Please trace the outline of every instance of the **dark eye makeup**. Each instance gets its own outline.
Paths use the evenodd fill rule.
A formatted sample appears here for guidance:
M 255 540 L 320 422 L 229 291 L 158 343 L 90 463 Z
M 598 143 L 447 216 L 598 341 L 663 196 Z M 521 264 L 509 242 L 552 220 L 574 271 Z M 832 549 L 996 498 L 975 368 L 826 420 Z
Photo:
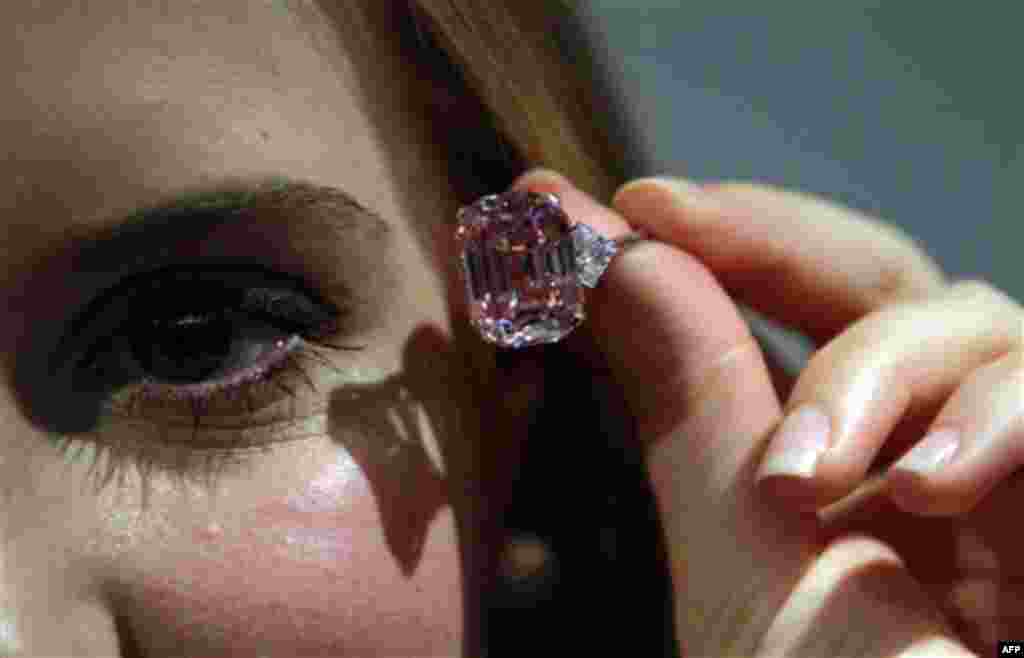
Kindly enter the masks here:
M 27 332 L 14 360 L 13 381 L 26 418 L 68 453 L 113 457 L 106 461 L 145 470 L 155 468 L 191 476 L 197 463 L 207 473 L 209 462 L 323 431 L 319 426 L 328 400 L 317 389 L 313 369 L 328 368 L 345 377 L 351 351 L 366 346 L 338 344 L 357 338 L 362 343 L 387 321 L 400 270 L 393 267 L 395 235 L 389 222 L 344 191 L 299 180 L 272 178 L 212 180 L 121 216 L 73 224 L 21 277 L 13 310 L 31 332 Z
M 97 435 L 123 422 L 150 423 L 150 442 L 179 443 L 183 450 L 223 453 L 255 447 L 251 432 L 229 432 L 225 430 L 249 430 L 258 425 L 279 425 L 295 418 L 284 413 L 282 401 L 295 400 L 299 383 L 318 393 L 308 368 L 327 367 L 340 372 L 335 360 L 320 350 L 351 351 L 366 347 L 335 344 L 332 340 L 345 333 L 345 311 L 323 298 L 297 278 L 256 266 L 174 266 L 131 277 L 102 294 L 77 315 L 53 358 L 52 369 L 67 378 L 71 394 L 103 398 Z M 262 413 L 274 406 L 276 413 Z
M 263 383 L 272 384 L 287 364 L 295 364 L 294 354 L 302 341 L 322 345 L 339 331 L 342 313 L 294 278 L 261 268 L 217 267 L 169 267 L 158 272 L 134 277 L 101 296 L 73 323 L 87 339 L 73 342 L 70 352 L 78 354 L 71 373 L 74 389 L 91 392 L 129 387 L 129 395 L 121 395 L 113 410 L 116 415 L 134 415 L 159 406 L 177 418 L 189 413 L 196 429 L 205 415 L 238 416 L 255 412 L 253 390 Z

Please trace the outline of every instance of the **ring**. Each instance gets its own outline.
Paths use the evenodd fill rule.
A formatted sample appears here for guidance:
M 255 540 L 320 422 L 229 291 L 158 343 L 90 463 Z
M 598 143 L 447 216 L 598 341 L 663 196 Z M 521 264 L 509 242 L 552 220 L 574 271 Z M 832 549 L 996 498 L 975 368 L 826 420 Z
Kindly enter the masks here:
M 501 194 L 486 195 L 458 210 L 455 234 L 471 324 L 485 341 L 504 348 L 518 349 L 534 345 L 555 343 L 563 339 L 584 321 L 585 288 L 595 288 L 615 255 L 631 244 L 650 239 L 646 231 L 635 231 L 615 239 L 607 239 L 585 223 L 572 223 L 555 194 L 514 190 Z

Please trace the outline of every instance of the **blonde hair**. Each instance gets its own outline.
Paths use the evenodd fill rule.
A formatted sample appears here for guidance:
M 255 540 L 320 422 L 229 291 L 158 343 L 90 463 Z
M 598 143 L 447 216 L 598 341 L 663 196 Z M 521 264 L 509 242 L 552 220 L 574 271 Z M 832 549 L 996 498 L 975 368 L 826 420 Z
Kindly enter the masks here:
M 502 192 L 524 170 L 538 166 L 557 170 L 603 203 L 608 201 L 616 188 L 644 167 L 630 136 L 634 135 L 592 54 L 571 4 L 552 0 L 361 0 L 332 0 L 335 22 L 362 52 L 387 57 L 379 41 L 393 39 L 411 89 L 382 89 L 383 81 L 372 81 L 373 91 L 401 94 L 388 100 L 411 110 L 422 110 L 448 168 L 447 177 L 460 203 L 469 203 L 482 194 Z M 601 583 L 618 583 L 618 593 L 631 599 L 629 612 L 617 612 L 606 623 L 617 626 L 632 615 L 635 631 L 626 638 L 630 653 L 677 656 L 671 622 L 672 606 L 664 542 L 646 477 L 633 419 L 605 364 L 584 362 L 567 349 L 542 345 L 546 391 L 557 391 L 557 405 L 542 404 L 531 412 L 531 426 L 541 430 L 526 440 L 543 450 L 538 479 L 521 470 L 525 490 L 513 500 L 530 519 L 556 514 L 558 509 L 591 510 L 557 522 L 550 536 L 621 536 L 618 551 L 608 556 L 596 541 L 586 551 L 570 552 L 560 557 L 601 577 Z M 585 608 L 599 627 L 610 608 L 592 601 L 585 584 L 576 598 L 556 597 L 561 612 L 533 617 L 533 624 L 575 616 Z M 543 480 L 553 467 L 572 474 L 583 462 L 595 488 L 567 486 L 565 480 Z M 551 436 L 551 428 L 564 427 L 566 407 L 575 413 L 570 444 Z M 587 628 L 575 633 L 562 626 L 574 653 L 585 653 Z M 562 505 L 524 501 L 547 487 Z M 503 608 L 501 588 L 491 590 L 491 607 Z M 594 650 L 615 646 L 595 633 Z M 516 358 L 497 349 L 497 360 Z M 573 42 L 566 30 L 585 38 Z M 571 445 L 586 436 L 584 447 Z M 516 640 L 518 629 L 503 640 Z
M 319 11 L 312 17 L 310 4 L 292 0 L 295 14 L 309 16 L 313 29 L 323 29 L 322 14 L 327 16 L 332 29 L 345 32 L 344 46 L 365 58 L 399 57 L 399 65 L 411 75 L 401 89 L 388 80 L 374 79 L 376 58 L 364 72 L 368 93 L 394 95 L 378 103 L 397 103 L 411 112 L 422 114 L 434 128 L 434 142 L 449 155 L 450 177 L 462 203 L 482 194 L 499 192 L 528 167 L 547 167 L 563 173 L 582 189 L 605 201 L 625 179 L 630 148 L 614 96 L 598 84 L 600 69 L 586 44 L 566 42 L 583 34 L 579 17 L 568 2 L 549 0 L 360 0 L 316 0 Z M 325 43 L 334 37 L 325 33 L 320 39 Z
M 418 16 L 424 17 L 448 56 L 461 71 L 468 86 L 496 120 L 496 127 L 516 148 L 527 165 L 553 168 L 570 177 L 579 187 L 605 200 L 624 179 L 625 145 L 612 140 L 614 130 L 602 118 L 611 119 L 610 98 L 595 98 L 594 61 L 587 49 L 579 49 L 567 57 L 558 46 L 575 15 L 567 2 L 497 2 L 493 0 L 417 0 Z
M 533 423 L 541 431 L 527 439 L 544 455 L 538 473 L 560 473 L 548 483 L 538 482 L 527 469 L 519 474 L 526 484 L 518 495 L 548 488 L 537 503 L 519 501 L 524 515 L 558 517 L 550 533 L 553 542 L 599 534 L 621 547 L 608 554 L 601 548 L 567 552 L 559 557 L 600 578 L 606 592 L 630 601 L 630 610 L 607 614 L 602 606 L 590 607 L 588 582 L 572 595 L 552 598 L 559 606 L 531 619 L 531 630 L 543 633 L 543 619 L 554 618 L 553 627 L 565 633 L 568 616 L 590 617 L 590 624 L 631 627 L 620 643 L 597 632 L 592 640 L 583 639 L 593 626 L 580 627 L 562 646 L 552 639 L 552 654 L 564 647 L 575 653 L 635 653 L 639 655 L 679 656 L 672 623 L 674 611 L 665 545 L 632 416 L 606 365 L 582 362 L 567 350 L 555 349 L 544 354 L 546 390 L 557 391 L 557 402 L 540 408 Z M 492 125 L 511 151 L 509 172 L 498 165 L 494 181 L 485 181 L 483 191 L 500 192 L 522 168 L 540 166 L 556 169 L 599 200 L 606 203 L 621 183 L 649 168 L 634 140 L 635 133 L 585 40 L 566 43 L 560 31 L 568 26 L 582 35 L 570 2 L 515 0 L 416 0 L 416 7 L 456 71 L 442 72 L 454 82 L 460 76 L 465 82 L 464 98 L 474 94 L 491 117 Z M 552 428 L 566 427 L 565 409 L 573 409 L 571 443 L 585 436 L 585 446 L 551 450 Z M 553 494 L 559 498 L 563 510 L 592 509 L 593 515 L 580 514 L 571 522 L 545 511 Z M 562 474 L 572 474 L 583 462 L 593 486 L 567 487 Z M 447 149 L 475 151 L 473 140 L 487 141 L 483 134 L 462 144 L 445 141 Z M 511 634 L 499 638 L 505 642 L 519 636 L 522 620 L 514 618 Z M 474 173 L 454 171 L 452 176 L 472 181 Z M 500 593 L 496 609 L 502 609 Z

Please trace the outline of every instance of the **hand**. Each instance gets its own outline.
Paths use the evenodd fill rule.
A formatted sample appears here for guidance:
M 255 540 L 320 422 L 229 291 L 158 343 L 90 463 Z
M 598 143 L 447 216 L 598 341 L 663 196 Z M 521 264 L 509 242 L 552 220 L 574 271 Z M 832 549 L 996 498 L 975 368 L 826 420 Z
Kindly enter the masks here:
M 614 260 L 602 283 L 588 298 L 588 328 L 610 363 L 647 445 L 647 465 L 668 545 L 675 598 L 677 636 L 687 656 L 960 656 L 989 651 L 997 640 L 1024 636 L 1024 540 L 1016 524 L 1024 497 L 1024 478 L 1012 477 L 1024 460 L 1024 312 L 1016 302 L 987 284 L 973 281 L 947 285 L 935 264 L 897 229 L 811 198 L 751 185 L 696 186 L 677 180 L 639 180 L 622 187 L 606 208 L 551 171 L 533 171 L 518 180 L 514 187 L 558 193 L 571 217 L 613 237 L 642 226 L 659 242 L 639 243 Z M 727 291 L 735 298 L 781 323 L 801 329 L 820 346 L 794 383 L 775 377 Z M 873 461 L 883 462 L 913 446 L 912 457 L 877 480 L 876 495 L 842 515 L 813 513 L 862 485 Z M 925 430 L 956 430 L 955 449 L 921 443 Z M 789 394 L 784 413 L 819 407 L 784 424 L 776 383 Z M 787 450 L 779 429 L 803 429 Z

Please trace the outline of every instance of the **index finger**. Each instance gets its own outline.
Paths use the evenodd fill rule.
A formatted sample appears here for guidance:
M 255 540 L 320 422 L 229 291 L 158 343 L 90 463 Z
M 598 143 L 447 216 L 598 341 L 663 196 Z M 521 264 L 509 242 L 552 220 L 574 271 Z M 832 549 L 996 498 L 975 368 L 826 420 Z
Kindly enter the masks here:
M 668 243 L 645 242 L 631 246 L 627 254 L 613 260 L 601 286 L 587 292 L 587 322 L 596 340 L 608 356 L 645 439 L 653 441 L 670 432 L 714 396 L 727 394 L 727 382 L 719 380 L 721 372 L 732 368 L 736 355 L 743 355 L 744 372 L 732 373 L 731 383 L 765 379 L 768 373 L 757 370 L 762 366 L 757 345 L 744 318 L 708 269 L 692 256 Z M 570 218 L 589 225 L 606 237 L 616 238 L 628 233 L 632 227 L 614 210 L 599 203 L 554 171 L 534 169 L 518 179 L 512 188 L 557 194 Z M 771 412 L 780 413 L 774 388 L 769 386 L 757 392 L 766 401 L 777 401 L 773 410 L 769 404 L 767 423 L 771 421 Z
M 944 273 L 919 244 L 897 227 L 815 197 L 756 184 L 732 183 L 700 186 L 675 178 L 646 178 L 632 181 L 618 191 L 612 205 L 626 217 L 642 217 L 654 236 L 682 247 L 707 265 L 733 297 L 775 320 L 803 331 L 820 346 L 860 318 L 883 305 L 926 297 L 946 287 Z M 669 222 L 659 209 L 669 205 L 679 209 Z

